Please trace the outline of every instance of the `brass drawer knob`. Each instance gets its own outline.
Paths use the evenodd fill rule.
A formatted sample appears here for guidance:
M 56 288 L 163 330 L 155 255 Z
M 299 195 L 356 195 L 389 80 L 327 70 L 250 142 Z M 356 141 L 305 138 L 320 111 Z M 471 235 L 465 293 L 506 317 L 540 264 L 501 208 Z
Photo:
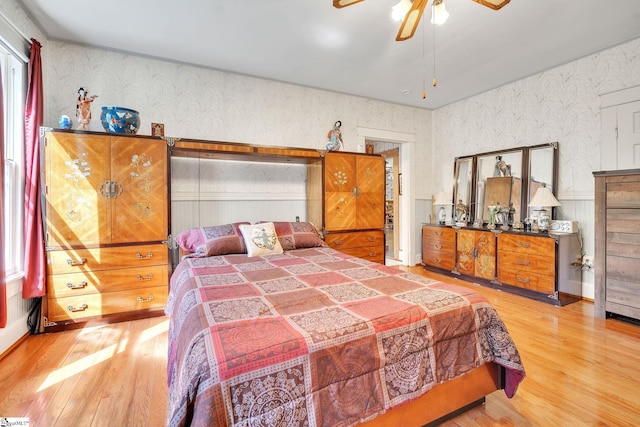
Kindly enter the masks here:
M 154 274 L 150 273 L 146 276 L 144 276 L 144 277 L 139 274 L 136 275 L 136 279 L 139 281 L 148 281 L 152 279 Z
M 136 254 L 136 258 L 140 260 L 149 259 L 153 256 L 153 252 L 148 252 L 147 255 L 142 256 L 139 252 L 137 253 Z
M 154 297 L 153 295 L 149 295 L 147 298 L 143 298 L 139 296 L 136 297 L 136 300 L 140 303 L 146 302 L 150 302 L 152 301 Z

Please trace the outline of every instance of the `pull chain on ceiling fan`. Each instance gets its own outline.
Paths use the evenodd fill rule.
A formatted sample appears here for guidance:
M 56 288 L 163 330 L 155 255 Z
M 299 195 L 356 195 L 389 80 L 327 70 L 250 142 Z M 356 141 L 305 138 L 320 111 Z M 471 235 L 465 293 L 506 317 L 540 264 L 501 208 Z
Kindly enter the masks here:
M 396 37 L 396 41 L 403 41 L 412 38 L 420 21 L 428 0 L 408 0 L 411 1 L 411 6 L 406 14 L 405 14 Z M 490 8 L 494 10 L 498 10 L 510 2 L 510 0 L 472 0 L 475 2 Z M 333 7 L 340 8 L 352 5 L 363 1 L 365 0 L 333 0 Z M 441 0 L 438 4 L 442 2 Z

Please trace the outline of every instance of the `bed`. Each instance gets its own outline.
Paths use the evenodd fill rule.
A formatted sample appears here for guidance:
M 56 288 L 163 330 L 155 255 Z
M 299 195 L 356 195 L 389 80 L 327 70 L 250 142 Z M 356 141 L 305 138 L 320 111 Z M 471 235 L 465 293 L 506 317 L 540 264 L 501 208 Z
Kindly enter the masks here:
M 266 223 L 273 236 L 255 231 L 256 224 L 237 223 L 182 233 L 181 248 L 189 252 L 175 268 L 170 281 L 170 294 L 165 310 L 170 319 L 168 351 L 169 426 L 349 426 L 363 423 L 373 425 L 422 425 L 466 405 L 481 401 L 485 395 L 501 388 L 511 398 L 525 375 L 518 351 L 498 315 L 485 298 L 471 290 L 356 258 L 325 246 L 309 223 Z M 266 253 L 250 249 L 251 239 L 269 247 L 276 240 L 280 248 Z

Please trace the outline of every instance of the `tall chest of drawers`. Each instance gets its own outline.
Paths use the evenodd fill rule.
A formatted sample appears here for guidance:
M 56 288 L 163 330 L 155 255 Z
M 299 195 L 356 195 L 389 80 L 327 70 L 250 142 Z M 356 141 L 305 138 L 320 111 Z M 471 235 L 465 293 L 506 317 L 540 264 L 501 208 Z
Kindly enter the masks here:
M 629 170 L 594 172 L 595 184 L 595 251 L 594 255 L 595 303 L 595 313 L 599 318 L 614 314 L 640 319 L 640 170 Z
M 43 300 L 42 323 L 45 331 L 57 330 L 78 322 L 107 317 L 120 320 L 151 315 L 161 314 L 167 298 L 169 269 L 168 250 L 168 227 L 167 146 L 162 139 L 100 133 L 43 129 L 42 146 L 43 150 L 45 207 L 44 223 L 47 261 L 47 292 Z

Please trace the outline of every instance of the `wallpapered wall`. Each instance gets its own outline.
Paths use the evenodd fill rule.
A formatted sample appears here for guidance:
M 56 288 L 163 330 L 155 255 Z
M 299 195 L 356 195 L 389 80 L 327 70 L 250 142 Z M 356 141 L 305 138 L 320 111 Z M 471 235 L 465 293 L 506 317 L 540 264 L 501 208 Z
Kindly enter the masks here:
M 450 164 L 456 156 L 520 146 L 533 145 L 554 141 L 559 141 L 559 174 L 558 197 L 563 206 L 556 213 L 558 218 L 577 220 L 581 228 L 585 254 L 594 256 L 594 184 L 592 172 L 600 169 L 601 120 L 599 95 L 640 85 L 640 38 L 621 45 L 439 109 L 433 112 L 434 134 L 433 164 Z M 583 296 L 594 298 L 594 271 L 583 271 Z M 441 181 L 444 189 L 452 189 L 453 177 L 449 169 L 441 170 L 434 181 Z

